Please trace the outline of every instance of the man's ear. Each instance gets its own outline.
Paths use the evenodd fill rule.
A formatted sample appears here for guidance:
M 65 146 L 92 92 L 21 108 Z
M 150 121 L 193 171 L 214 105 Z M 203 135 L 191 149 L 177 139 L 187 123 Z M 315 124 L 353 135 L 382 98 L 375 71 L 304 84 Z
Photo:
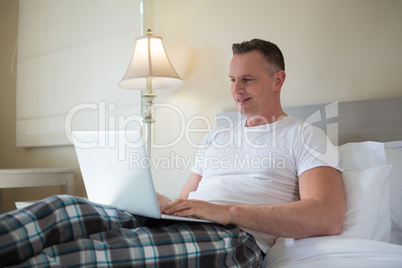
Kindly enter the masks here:
M 285 80 L 286 76 L 286 75 L 285 71 L 278 71 L 275 75 L 275 88 L 277 92 L 280 92 L 282 86 Z

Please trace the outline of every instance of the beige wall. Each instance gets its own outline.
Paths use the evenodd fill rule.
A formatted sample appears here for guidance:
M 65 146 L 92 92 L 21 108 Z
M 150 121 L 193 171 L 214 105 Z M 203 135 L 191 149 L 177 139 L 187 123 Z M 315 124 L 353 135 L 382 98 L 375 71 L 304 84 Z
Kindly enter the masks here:
M 163 161 L 179 159 L 189 160 L 197 150 L 192 144 L 200 141 L 204 133 L 195 133 L 180 138 L 178 130 L 182 123 L 189 130 L 196 127 L 206 129 L 208 122 L 214 123 L 213 117 L 216 113 L 234 109 L 229 91 L 228 67 L 231 57 L 230 44 L 257 37 L 273 41 L 281 47 L 286 60 L 287 76 L 282 92 L 282 104 L 286 106 L 326 102 L 398 96 L 402 94 L 402 0 L 284 0 L 280 1 L 262 0 L 202 0 L 145 0 L 145 28 L 151 27 L 155 34 L 163 37 L 168 54 L 177 71 L 185 81 L 183 87 L 159 93 L 155 103 L 172 103 L 177 110 L 159 109 L 156 113 L 156 129 L 155 144 L 162 145 L 176 140 L 175 145 L 153 150 L 153 155 Z M 1 117 L 0 146 L 0 168 L 47 167 L 78 167 L 73 148 L 67 147 L 27 149 L 15 148 L 15 81 L 10 69 L 17 31 L 18 0 L 1 0 L 0 5 L 0 107 Z M 173 161 L 156 171 L 154 177 L 157 190 L 173 198 L 178 194 L 189 173 L 180 163 Z M 39 191 L 27 190 L 5 190 L 3 196 L 3 210 L 12 209 L 12 202 L 16 200 L 28 200 L 58 192 L 53 188 Z M 76 195 L 85 195 L 85 191 L 79 174 L 76 175 Z M 177 113 L 183 113 L 186 118 L 185 122 L 180 121 Z M 200 117 L 189 125 L 194 116 Z

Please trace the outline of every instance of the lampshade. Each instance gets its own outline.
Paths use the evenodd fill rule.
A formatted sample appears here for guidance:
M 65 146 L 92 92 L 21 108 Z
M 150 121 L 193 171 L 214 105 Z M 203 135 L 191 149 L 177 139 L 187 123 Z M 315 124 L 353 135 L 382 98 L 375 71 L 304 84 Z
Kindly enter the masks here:
M 122 79 L 118 84 L 121 88 L 134 89 L 146 89 L 146 78 L 152 78 L 152 89 L 159 89 L 176 87 L 184 83 L 178 75 L 171 64 L 164 47 L 162 38 L 158 36 L 154 36 L 150 30 L 148 30 L 147 34 L 136 39 L 134 52 L 130 64 L 126 73 Z

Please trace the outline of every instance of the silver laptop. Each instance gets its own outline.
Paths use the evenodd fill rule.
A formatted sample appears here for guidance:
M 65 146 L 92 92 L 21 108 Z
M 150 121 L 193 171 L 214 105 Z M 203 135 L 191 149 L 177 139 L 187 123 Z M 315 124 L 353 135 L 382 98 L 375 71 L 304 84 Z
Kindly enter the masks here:
M 206 222 L 211 222 L 205 220 L 189 217 L 180 217 L 172 215 L 161 214 L 158 204 L 150 169 L 149 160 L 146 154 L 143 140 L 139 131 L 74 131 L 72 136 L 81 171 L 88 197 L 90 201 L 115 207 L 122 210 L 125 210 L 133 214 L 152 218 L 187 221 Z

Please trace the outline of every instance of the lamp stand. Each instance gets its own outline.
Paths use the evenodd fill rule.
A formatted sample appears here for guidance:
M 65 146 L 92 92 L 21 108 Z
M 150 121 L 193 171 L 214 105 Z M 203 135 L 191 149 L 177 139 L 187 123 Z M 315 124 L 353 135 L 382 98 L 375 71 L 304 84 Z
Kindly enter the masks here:
M 142 98 L 144 102 L 143 113 L 144 113 L 143 117 L 142 122 L 145 123 L 145 128 L 146 146 L 146 152 L 149 158 L 150 158 L 151 154 L 151 124 L 155 122 L 155 121 L 152 117 L 152 110 L 153 100 L 156 96 L 156 94 L 153 94 L 152 89 L 152 78 L 146 78 L 146 93 L 142 94 Z

